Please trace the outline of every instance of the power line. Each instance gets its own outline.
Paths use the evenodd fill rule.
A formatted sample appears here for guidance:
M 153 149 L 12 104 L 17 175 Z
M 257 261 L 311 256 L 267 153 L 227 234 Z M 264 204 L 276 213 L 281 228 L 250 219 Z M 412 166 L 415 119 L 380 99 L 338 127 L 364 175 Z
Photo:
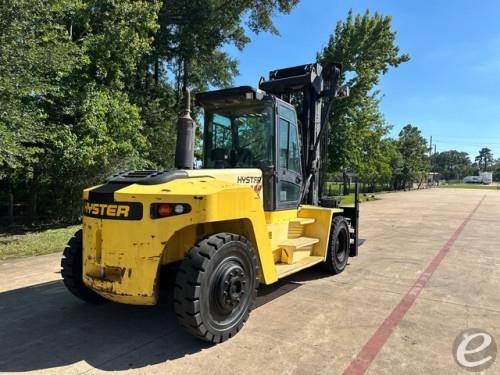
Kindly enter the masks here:
M 500 142 L 466 142 L 466 143 L 450 141 L 436 140 L 435 139 L 435 143 L 447 144 L 449 145 L 468 146 L 482 147 L 491 146 L 500 146 Z

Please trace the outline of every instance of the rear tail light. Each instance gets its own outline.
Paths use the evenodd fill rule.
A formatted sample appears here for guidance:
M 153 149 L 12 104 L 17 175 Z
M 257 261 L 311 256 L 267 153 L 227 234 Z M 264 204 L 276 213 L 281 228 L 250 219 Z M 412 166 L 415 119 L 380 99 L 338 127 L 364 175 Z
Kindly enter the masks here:
M 151 205 L 151 218 L 155 219 L 156 218 L 160 218 L 179 215 L 191 212 L 191 208 L 189 204 L 179 203 L 155 203 Z

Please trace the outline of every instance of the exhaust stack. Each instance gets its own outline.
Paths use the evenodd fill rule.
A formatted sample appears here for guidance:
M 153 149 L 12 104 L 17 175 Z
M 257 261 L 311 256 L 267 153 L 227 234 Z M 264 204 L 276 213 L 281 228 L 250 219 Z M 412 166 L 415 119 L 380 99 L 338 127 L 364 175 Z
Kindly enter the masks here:
M 194 153 L 195 133 L 196 125 L 194 121 L 191 117 L 191 112 L 190 107 L 191 103 L 190 92 L 186 87 L 183 92 L 185 107 L 182 115 L 178 118 L 177 127 L 177 139 L 176 143 L 175 166 L 178 169 L 193 169 L 194 165 Z

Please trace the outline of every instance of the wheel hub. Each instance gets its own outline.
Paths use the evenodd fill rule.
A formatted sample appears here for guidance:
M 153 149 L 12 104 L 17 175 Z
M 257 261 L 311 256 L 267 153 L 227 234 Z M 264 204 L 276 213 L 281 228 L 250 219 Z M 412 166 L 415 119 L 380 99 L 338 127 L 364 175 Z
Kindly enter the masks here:
M 219 305 L 222 311 L 227 313 L 232 311 L 241 301 L 245 292 L 247 281 L 244 269 L 238 264 L 233 263 L 225 266 L 220 275 L 216 288 L 216 292 Z

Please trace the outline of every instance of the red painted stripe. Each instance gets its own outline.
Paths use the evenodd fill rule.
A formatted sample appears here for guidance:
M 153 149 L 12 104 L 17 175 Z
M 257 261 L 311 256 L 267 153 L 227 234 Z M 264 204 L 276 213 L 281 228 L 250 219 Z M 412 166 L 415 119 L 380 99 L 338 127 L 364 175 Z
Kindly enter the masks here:
M 455 231 L 450 238 L 439 251 L 398 304 L 360 351 L 356 357 L 344 371 L 344 375 L 355 375 L 364 374 L 389 338 L 394 330 L 418 297 L 441 262 L 451 249 L 463 230 L 484 200 L 486 196 L 484 196 Z

